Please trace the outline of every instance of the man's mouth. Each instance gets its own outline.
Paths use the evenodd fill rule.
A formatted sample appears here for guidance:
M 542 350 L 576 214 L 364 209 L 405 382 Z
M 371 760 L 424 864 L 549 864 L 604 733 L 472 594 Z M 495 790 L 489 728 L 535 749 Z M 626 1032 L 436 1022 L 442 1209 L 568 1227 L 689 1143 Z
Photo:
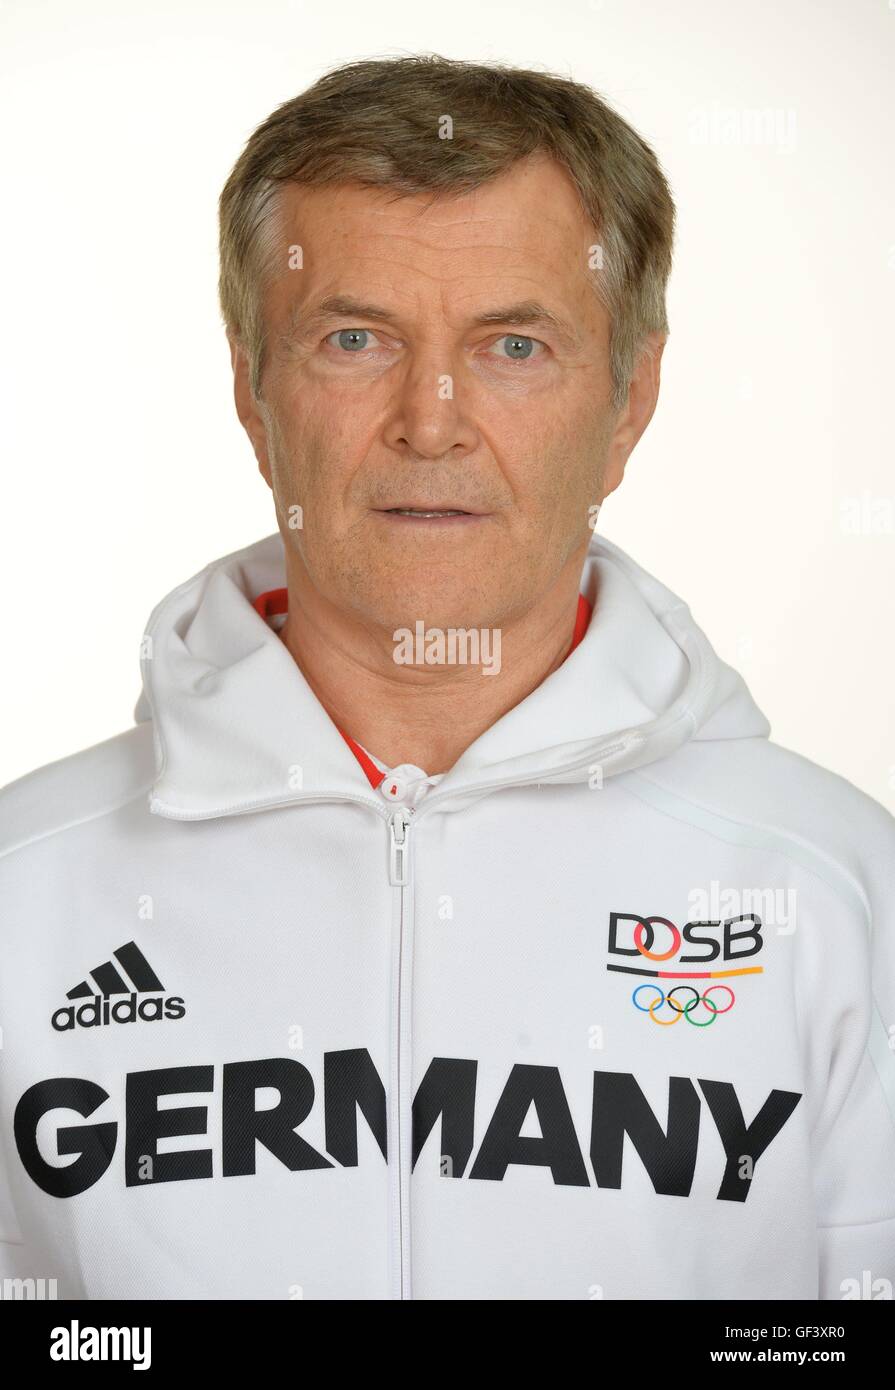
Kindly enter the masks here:
M 464 510 L 453 508 L 431 508 L 397 507 L 386 509 L 389 514 L 407 516 L 413 516 L 427 518 L 435 518 L 449 516 L 471 515 Z
M 488 514 L 469 510 L 450 503 L 429 504 L 421 503 L 408 503 L 388 508 L 377 509 L 377 515 L 407 524 L 411 522 L 418 526 L 426 525 L 434 527 L 440 525 L 456 527 L 484 520 Z

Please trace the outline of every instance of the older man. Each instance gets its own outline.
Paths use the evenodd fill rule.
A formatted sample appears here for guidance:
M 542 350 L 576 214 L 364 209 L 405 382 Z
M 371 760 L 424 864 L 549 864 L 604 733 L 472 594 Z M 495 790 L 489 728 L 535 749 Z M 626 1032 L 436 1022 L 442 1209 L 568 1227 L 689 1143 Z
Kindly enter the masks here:
M 768 741 L 769 727 L 738 674 L 719 660 L 682 601 L 593 528 L 657 404 L 674 215 L 668 188 L 651 149 L 587 87 L 545 74 L 426 57 L 350 64 L 279 108 L 253 134 L 221 194 L 221 299 L 233 363 L 237 409 L 275 503 L 279 533 L 212 564 L 157 606 L 143 640 L 144 685 L 135 729 L 14 783 L 2 796 L 0 1268 L 14 1278 L 54 1277 L 61 1297 L 357 1299 L 828 1298 L 890 1296 L 895 1273 L 893 818 L 852 785 Z

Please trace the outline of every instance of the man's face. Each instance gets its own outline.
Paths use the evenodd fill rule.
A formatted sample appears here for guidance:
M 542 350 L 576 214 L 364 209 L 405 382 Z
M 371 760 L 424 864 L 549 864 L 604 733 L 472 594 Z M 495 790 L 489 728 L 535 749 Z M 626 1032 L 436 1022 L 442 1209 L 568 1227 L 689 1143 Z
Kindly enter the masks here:
M 570 180 L 555 162 L 536 156 L 474 192 L 449 198 L 403 197 L 353 184 L 320 188 L 284 187 L 279 266 L 265 294 L 264 313 L 269 345 L 258 404 L 251 401 L 244 352 L 234 352 L 238 408 L 275 499 L 292 582 L 305 586 L 366 625 L 391 629 L 421 620 L 438 626 L 498 627 L 532 608 L 570 564 L 580 568 L 590 534 L 588 513 L 620 481 L 625 458 L 651 415 L 655 398 L 635 401 L 631 419 L 610 409 L 609 320 L 594 291 L 590 255 L 596 239 Z M 395 509 L 463 512 L 437 518 L 398 514 Z M 289 247 L 301 246 L 302 268 L 288 269 Z M 290 508 L 301 506 L 302 527 L 289 527 Z

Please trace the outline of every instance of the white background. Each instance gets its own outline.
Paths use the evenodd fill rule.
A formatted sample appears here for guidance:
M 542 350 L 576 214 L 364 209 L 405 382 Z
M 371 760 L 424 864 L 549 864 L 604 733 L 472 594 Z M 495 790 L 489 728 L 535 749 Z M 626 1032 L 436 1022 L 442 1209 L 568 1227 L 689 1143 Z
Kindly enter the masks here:
M 216 302 L 216 197 L 247 137 L 272 109 L 345 60 L 420 52 L 544 67 L 593 85 L 653 145 L 671 181 L 680 216 L 660 405 L 619 490 L 603 507 L 599 529 L 683 597 L 723 658 L 741 669 L 779 742 L 840 773 L 895 811 L 893 612 L 895 537 L 891 413 L 895 219 L 892 192 L 895 12 L 888 0 L 591 0 L 338 3 L 7 0 L 2 4 L 3 326 L 2 689 L 0 783 L 129 727 L 139 686 L 138 642 L 155 601 L 210 560 L 275 530 L 272 505 L 232 406 L 229 360 Z M 777 112 L 780 137 L 755 141 L 745 123 L 753 111 Z M 714 138 L 701 138 L 700 122 L 715 116 Z

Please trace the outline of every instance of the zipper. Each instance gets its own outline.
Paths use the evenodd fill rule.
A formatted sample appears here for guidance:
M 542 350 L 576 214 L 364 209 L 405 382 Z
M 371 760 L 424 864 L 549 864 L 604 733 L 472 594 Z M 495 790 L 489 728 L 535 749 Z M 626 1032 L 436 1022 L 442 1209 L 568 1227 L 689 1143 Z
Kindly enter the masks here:
M 409 901 L 409 830 L 413 809 L 399 806 L 389 817 L 389 881 L 399 892 L 397 932 L 394 946 L 393 967 L 397 988 L 393 996 L 394 1004 L 392 1050 L 393 1067 L 392 1076 L 394 1154 L 393 1159 L 393 1217 L 392 1238 L 396 1261 L 396 1277 L 393 1287 L 394 1298 L 411 1299 L 410 1184 L 412 1157 L 412 1104 L 410 1092 L 412 1071 L 412 957 L 413 953 L 412 912 Z
M 407 885 L 407 835 L 412 811 L 408 808 L 400 807 L 389 817 L 390 839 L 389 882 L 393 886 L 403 887 Z

